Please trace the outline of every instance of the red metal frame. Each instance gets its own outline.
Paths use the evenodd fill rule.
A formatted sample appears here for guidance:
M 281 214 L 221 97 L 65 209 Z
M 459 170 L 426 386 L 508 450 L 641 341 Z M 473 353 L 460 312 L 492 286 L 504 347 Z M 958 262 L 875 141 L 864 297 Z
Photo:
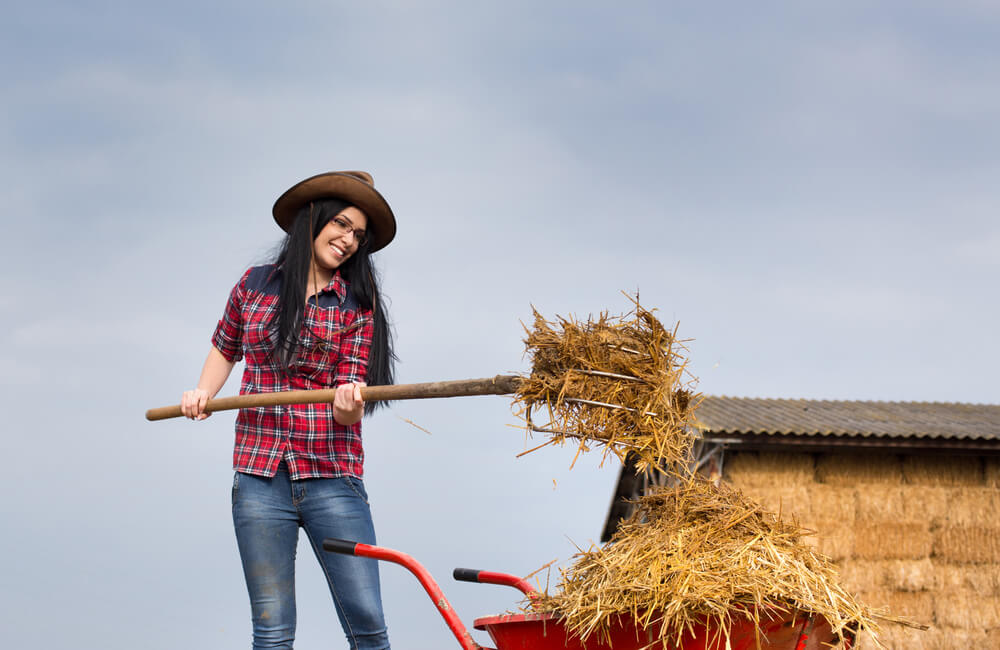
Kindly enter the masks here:
M 436 582 L 427 570 L 410 555 L 387 548 L 360 543 L 344 542 L 340 540 L 324 540 L 323 545 L 326 550 L 393 562 L 406 568 L 418 579 L 464 650 L 483 650 L 482 646 L 476 643 L 452 607 Z
M 814 625 L 814 617 L 810 614 L 803 623 L 803 624 L 795 650 L 805 650 L 809 636 L 812 632 Z

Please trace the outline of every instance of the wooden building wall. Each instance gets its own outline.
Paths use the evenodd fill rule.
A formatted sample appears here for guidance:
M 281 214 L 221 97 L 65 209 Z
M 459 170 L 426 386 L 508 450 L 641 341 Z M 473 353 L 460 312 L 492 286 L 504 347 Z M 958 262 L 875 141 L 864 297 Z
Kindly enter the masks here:
M 1000 648 L 1000 457 L 889 454 L 881 450 L 864 453 L 795 453 L 740 451 L 726 451 L 722 477 L 771 509 L 795 516 L 804 526 L 818 532 L 812 541 L 838 564 L 845 586 L 867 603 L 932 626 L 925 632 L 885 624 L 882 639 L 889 648 Z M 869 641 L 862 640 L 861 648 L 876 647 Z

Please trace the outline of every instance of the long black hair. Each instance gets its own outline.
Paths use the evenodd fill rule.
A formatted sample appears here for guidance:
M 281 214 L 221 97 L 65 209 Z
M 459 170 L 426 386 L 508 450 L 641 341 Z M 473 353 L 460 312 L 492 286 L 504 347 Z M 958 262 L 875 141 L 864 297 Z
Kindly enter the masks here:
M 300 344 L 299 335 L 303 323 L 307 284 L 311 265 L 314 240 L 329 221 L 352 205 L 342 200 L 330 198 L 308 203 L 299 209 L 288 233 L 278 249 L 272 263 L 281 266 L 283 274 L 277 309 L 270 323 L 275 346 L 272 353 L 279 366 L 288 373 L 297 356 Z M 394 382 L 394 363 L 397 358 L 393 349 L 392 335 L 380 289 L 380 278 L 370 259 L 370 243 L 373 239 L 374 224 L 367 223 L 368 237 L 338 269 L 348 286 L 348 292 L 362 309 L 372 310 L 374 318 L 373 339 L 369 355 L 366 381 L 367 385 L 388 385 Z M 384 403 L 368 401 L 365 405 L 365 413 L 369 414 Z

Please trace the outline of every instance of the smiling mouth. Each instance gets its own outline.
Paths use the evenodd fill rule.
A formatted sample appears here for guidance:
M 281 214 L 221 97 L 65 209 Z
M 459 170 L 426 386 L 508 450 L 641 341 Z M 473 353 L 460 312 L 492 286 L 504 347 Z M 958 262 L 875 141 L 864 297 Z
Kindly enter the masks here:
M 330 244 L 330 247 L 338 256 L 343 257 L 345 256 L 345 251 L 336 245 Z

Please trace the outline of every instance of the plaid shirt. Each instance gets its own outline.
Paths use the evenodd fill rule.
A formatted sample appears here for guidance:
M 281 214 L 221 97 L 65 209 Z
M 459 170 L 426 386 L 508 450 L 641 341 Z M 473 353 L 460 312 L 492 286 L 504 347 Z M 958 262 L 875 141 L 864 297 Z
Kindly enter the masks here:
M 319 295 L 319 305 L 311 296 L 306 306 L 298 356 L 287 376 L 272 358 L 273 338 L 266 325 L 276 310 L 282 278 L 281 268 L 269 265 L 249 269 L 233 289 L 212 339 L 213 344 L 228 361 L 246 360 L 240 394 L 335 387 L 345 383 L 365 380 L 373 330 L 373 318 L 370 310 L 361 309 L 348 294 L 346 283 L 338 271 Z M 286 459 L 292 479 L 345 476 L 362 477 L 364 455 L 361 438 L 361 423 L 343 426 L 335 422 L 331 403 L 241 409 L 237 417 L 233 466 L 236 471 L 267 477 L 273 476 L 281 460 Z

